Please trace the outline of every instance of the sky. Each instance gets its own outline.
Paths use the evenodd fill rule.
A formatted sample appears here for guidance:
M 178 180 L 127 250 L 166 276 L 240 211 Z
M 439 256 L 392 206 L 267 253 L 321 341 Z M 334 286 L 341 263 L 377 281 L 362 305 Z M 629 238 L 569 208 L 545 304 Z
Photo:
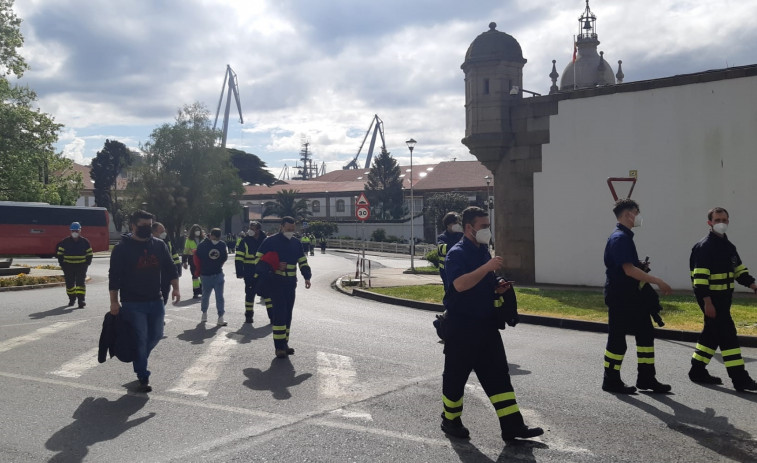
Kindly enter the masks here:
M 88 165 L 107 139 L 118 140 L 138 151 L 157 126 L 173 122 L 180 107 L 197 102 L 205 104 L 214 121 L 228 64 L 237 75 L 243 120 L 241 125 L 233 99 L 226 146 L 259 155 L 277 177 L 296 164 L 303 139 L 309 141 L 315 164 L 325 163 L 327 171 L 338 169 L 355 157 L 375 114 L 383 121 L 387 150 L 402 164 L 409 164 L 410 156 L 405 140 L 417 139 L 412 162 L 419 164 L 475 159 L 461 142 L 465 129 L 463 60 L 470 43 L 493 22 L 520 43 L 525 59 L 523 89 L 547 95 L 553 58 L 560 74 L 571 58 L 585 0 L 381 0 L 130 0 L 122 2 L 91 0 L 16 0 L 14 11 L 23 21 L 24 46 L 20 51 L 31 67 L 20 80 L 38 93 L 38 107 L 64 125 L 57 147 L 66 157 Z M 616 72 L 618 59 L 623 61 L 624 82 L 629 82 L 757 63 L 757 31 L 752 22 L 757 15 L 757 0 L 592 0 L 589 5 L 597 18 L 596 29 L 605 58 Z M 365 163 L 367 141 L 357 163 Z M 217 125 L 222 126 L 223 107 Z

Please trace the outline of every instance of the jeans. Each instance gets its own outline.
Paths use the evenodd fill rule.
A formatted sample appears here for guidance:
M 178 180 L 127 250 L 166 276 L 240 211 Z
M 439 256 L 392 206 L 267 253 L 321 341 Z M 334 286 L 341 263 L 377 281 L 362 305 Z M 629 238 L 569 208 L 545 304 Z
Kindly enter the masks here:
M 165 308 L 162 300 L 146 302 L 122 302 L 120 314 L 133 328 L 136 338 L 136 353 L 137 357 L 133 362 L 134 371 L 137 375 L 139 380 L 148 380 L 150 373 L 147 369 L 148 358 L 152 349 L 156 346 L 163 335 Z
M 224 274 L 222 273 L 211 275 L 201 275 L 202 293 L 201 310 L 205 314 L 208 310 L 211 291 L 215 292 L 216 305 L 218 316 L 220 317 L 224 315 L 224 298 L 223 294 L 224 286 Z

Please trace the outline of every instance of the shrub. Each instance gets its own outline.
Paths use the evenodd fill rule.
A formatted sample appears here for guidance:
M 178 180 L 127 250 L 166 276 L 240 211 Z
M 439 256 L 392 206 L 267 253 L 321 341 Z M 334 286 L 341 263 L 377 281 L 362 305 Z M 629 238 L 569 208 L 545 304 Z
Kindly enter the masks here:
M 386 233 L 384 229 L 380 228 L 375 230 L 374 230 L 371 235 L 371 240 L 377 242 L 383 242 L 387 241 Z
M 439 267 L 440 262 L 440 258 L 436 249 L 434 249 L 425 254 L 425 258 L 428 262 L 434 265 L 434 267 Z

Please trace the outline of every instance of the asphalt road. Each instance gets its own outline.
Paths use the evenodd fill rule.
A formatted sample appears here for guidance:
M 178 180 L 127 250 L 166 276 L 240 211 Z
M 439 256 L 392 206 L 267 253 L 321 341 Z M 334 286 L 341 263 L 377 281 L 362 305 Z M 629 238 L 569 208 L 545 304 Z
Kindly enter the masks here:
M 527 423 L 545 428 L 542 438 L 505 445 L 500 439 L 496 414 L 473 374 L 467 387 L 463 419 L 473 435 L 470 441 L 449 440 L 440 430 L 442 350 L 431 325 L 432 313 L 352 298 L 330 288 L 332 280 L 355 269 L 349 255 L 318 254 L 310 259 L 314 274 L 312 289 L 299 286 L 290 343 L 297 353 L 288 360 L 275 360 L 271 331 L 263 306 L 258 306 L 254 326 L 243 325 L 243 287 L 234 277 L 232 262 L 227 263 L 226 304 L 228 327 L 215 327 L 212 301 L 210 324 L 200 324 L 199 302 L 188 300 L 167 308 L 165 336 L 150 358 L 152 394 L 131 393 L 136 383 L 131 366 L 112 359 L 97 365 L 97 346 L 103 314 L 108 310 L 107 258 L 94 259 L 85 309 L 67 308 L 64 288 L 0 293 L 0 460 L 6 462 L 234 461 L 331 462 L 519 461 L 570 462 L 679 462 L 754 461 L 757 454 L 756 394 L 739 394 L 728 387 L 704 387 L 692 384 L 686 377 L 693 346 L 684 343 L 657 341 L 659 379 L 673 384 L 673 395 L 640 394 L 622 397 L 600 391 L 605 336 L 522 324 L 503 332 L 516 394 Z M 628 383 L 635 379 L 632 339 L 623 375 Z M 757 349 L 743 349 L 748 368 L 757 376 Z M 719 354 L 710 367 L 714 374 L 726 377 Z M 187 274 L 180 281 L 184 298 L 191 295 L 191 283 Z M 404 265 L 395 259 L 377 258 L 386 265 Z

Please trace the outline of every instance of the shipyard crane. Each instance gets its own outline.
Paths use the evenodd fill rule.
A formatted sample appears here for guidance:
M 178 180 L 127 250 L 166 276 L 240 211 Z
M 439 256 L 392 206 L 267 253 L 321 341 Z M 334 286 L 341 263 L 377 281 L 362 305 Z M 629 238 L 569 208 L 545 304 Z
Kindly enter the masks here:
M 382 149 L 386 150 L 383 125 L 383 121 L 375 114 L 371 122 L 358 151 L 354 158 L 349 163 L 342 168 L 345 169 L 358 169 L 359 167 L 357 163 L 361 151 L 372 129 L 373 129 L 373 133 L 367 154 L 365 165 L 365 169 L 369 169 L 376 140 L 377 134 L 381 135 Z
M 233 93 L 239 114 L 239 120 L 242 125 L 243 121 L 239 92 L 237 77 L 236 73 L 231 69 L 230 65 L 227 64 L 226 74 L 225 75 L 216 115 L 213 127 L 213 130 L 215 130 L 224 96 L 224 93 L 227 92 L 227 96 L 223 122 L 221 145 L 222 149 L 226 147 L 231 99 L 232 93 Z

